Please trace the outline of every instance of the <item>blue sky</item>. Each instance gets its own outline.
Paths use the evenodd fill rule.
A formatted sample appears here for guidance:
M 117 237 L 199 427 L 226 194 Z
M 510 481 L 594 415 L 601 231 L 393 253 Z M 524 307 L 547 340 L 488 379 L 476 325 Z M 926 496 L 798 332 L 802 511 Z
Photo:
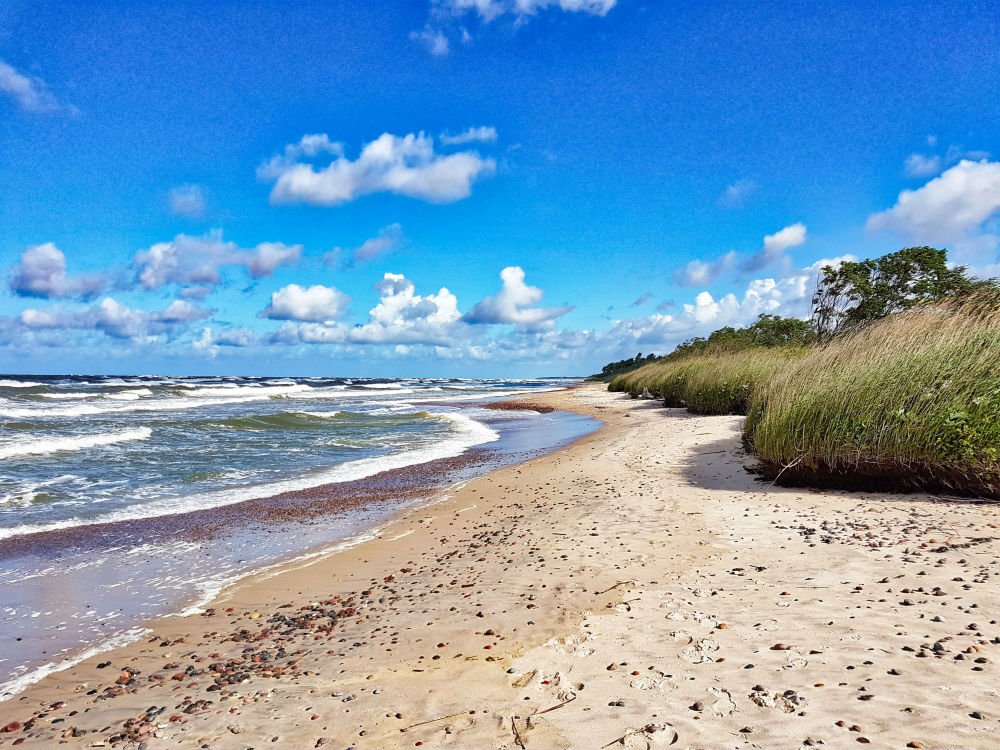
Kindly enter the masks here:
M 939 244 L 983 276 L 997 274 L 1000 195 L 1000 21 L 992 3 L 768 3 L 677 3 L 646 0 L 431 0 L 300 3 L 53 3 L 12 1 L 0 8 L 0 369 L 9 372 L 132 372 L 373 375 L 550 375 L 586 373 L 637 351 L 667 351 L 680 341 L 727 324 L 746 324 L 763 311 L 805 316 L 817 262 L 879 254 L 913 244 Z

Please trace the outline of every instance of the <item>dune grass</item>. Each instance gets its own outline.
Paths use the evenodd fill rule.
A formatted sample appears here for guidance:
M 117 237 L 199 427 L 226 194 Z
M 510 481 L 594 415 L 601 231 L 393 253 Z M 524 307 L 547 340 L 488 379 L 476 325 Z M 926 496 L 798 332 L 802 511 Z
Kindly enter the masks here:
M 609 384 L 609 390 L 629 393 L 635 396 L 647 395 L 664 400 L 667 406 L 677 407 L 686 406 L 689 411 L 700 414 L 745 414 L 755 389 L 778 372 L 807 354 L 808 349 L 796 347 L 757 348 L 720 350 L 659 361 L 613 378 Z
M 972 303 L 925 306 L 887 318 L 792 361 L 755 386 L 744 430 L 745 443 L 757 454 L 766 473 L 785 482 L 833 483 L 870 487 L 878 485 L 942 488 L 960 493 L 1000 497 L 1000 311 L 995 304 Z

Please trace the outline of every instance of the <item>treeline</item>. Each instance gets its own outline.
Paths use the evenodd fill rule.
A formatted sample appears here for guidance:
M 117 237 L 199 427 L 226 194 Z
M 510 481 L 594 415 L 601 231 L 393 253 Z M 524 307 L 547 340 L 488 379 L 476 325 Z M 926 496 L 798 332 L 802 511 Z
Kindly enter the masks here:
M 781 482 L 866 487 L 931 488 L 1000 498 L 1000 291 L 996 282 L 972 279 L 963 267 L 949 267 L 945 250 L 918 246 L 877 258 L 821 269 L 809 322 L 766 315 L 745 329 L 723 328 L 707 337 L 686 341 L 672 353 L 610 379 L 609 389 L 663 400 L 666 405 L 704 414 L 745 414 L 744 443 L 758 457 L 763 475 Z

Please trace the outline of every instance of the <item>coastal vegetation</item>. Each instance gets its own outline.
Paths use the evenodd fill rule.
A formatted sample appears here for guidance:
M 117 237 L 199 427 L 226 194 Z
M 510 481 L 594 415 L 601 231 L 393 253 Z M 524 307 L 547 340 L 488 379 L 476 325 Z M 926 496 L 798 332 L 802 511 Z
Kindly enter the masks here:
M 858 487 L 933 488 L 956 493 L 1000 497 L 1000 296 L 996 282 L 971 279 L 963 267 L 949 267 L 944 250 L 913 247 L 876 259 L 841 264 L 820 271 L 810 322 L 765 315 L 746 329 L 721 329 L 706 338 L 687 341 L 672 353 L 612 379 L 608 389 L 663 400 L 667 407 L 685 407 L 696 414 L 747 414 L 743 429 L 744 444 L 758 457 L 761 474 L 781 483 L 808 483 Z

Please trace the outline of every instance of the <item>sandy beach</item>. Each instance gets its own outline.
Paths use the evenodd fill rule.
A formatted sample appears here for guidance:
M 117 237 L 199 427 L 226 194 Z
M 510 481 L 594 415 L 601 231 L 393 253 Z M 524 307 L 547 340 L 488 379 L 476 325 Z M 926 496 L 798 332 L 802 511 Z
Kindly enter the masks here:
M 204 613 L 152 622 L 155 635 L 50 676 L 0 706 L 0 747 L 375 748 L 741 748 L 1000 748 L 1000 590 L 1000 518 L 995 504 L 931 496 L 782 489 L 760 482 L 744 468 L 738 417 L 699 417 L 590 386 L 533 397 L 534 401 L 600 418 L 605 427 L 555 453 L 475 478 L 431 505 L 407 512 L 383 528 L 379 537 L 332 555 L 250 579 L 226 591 Z

